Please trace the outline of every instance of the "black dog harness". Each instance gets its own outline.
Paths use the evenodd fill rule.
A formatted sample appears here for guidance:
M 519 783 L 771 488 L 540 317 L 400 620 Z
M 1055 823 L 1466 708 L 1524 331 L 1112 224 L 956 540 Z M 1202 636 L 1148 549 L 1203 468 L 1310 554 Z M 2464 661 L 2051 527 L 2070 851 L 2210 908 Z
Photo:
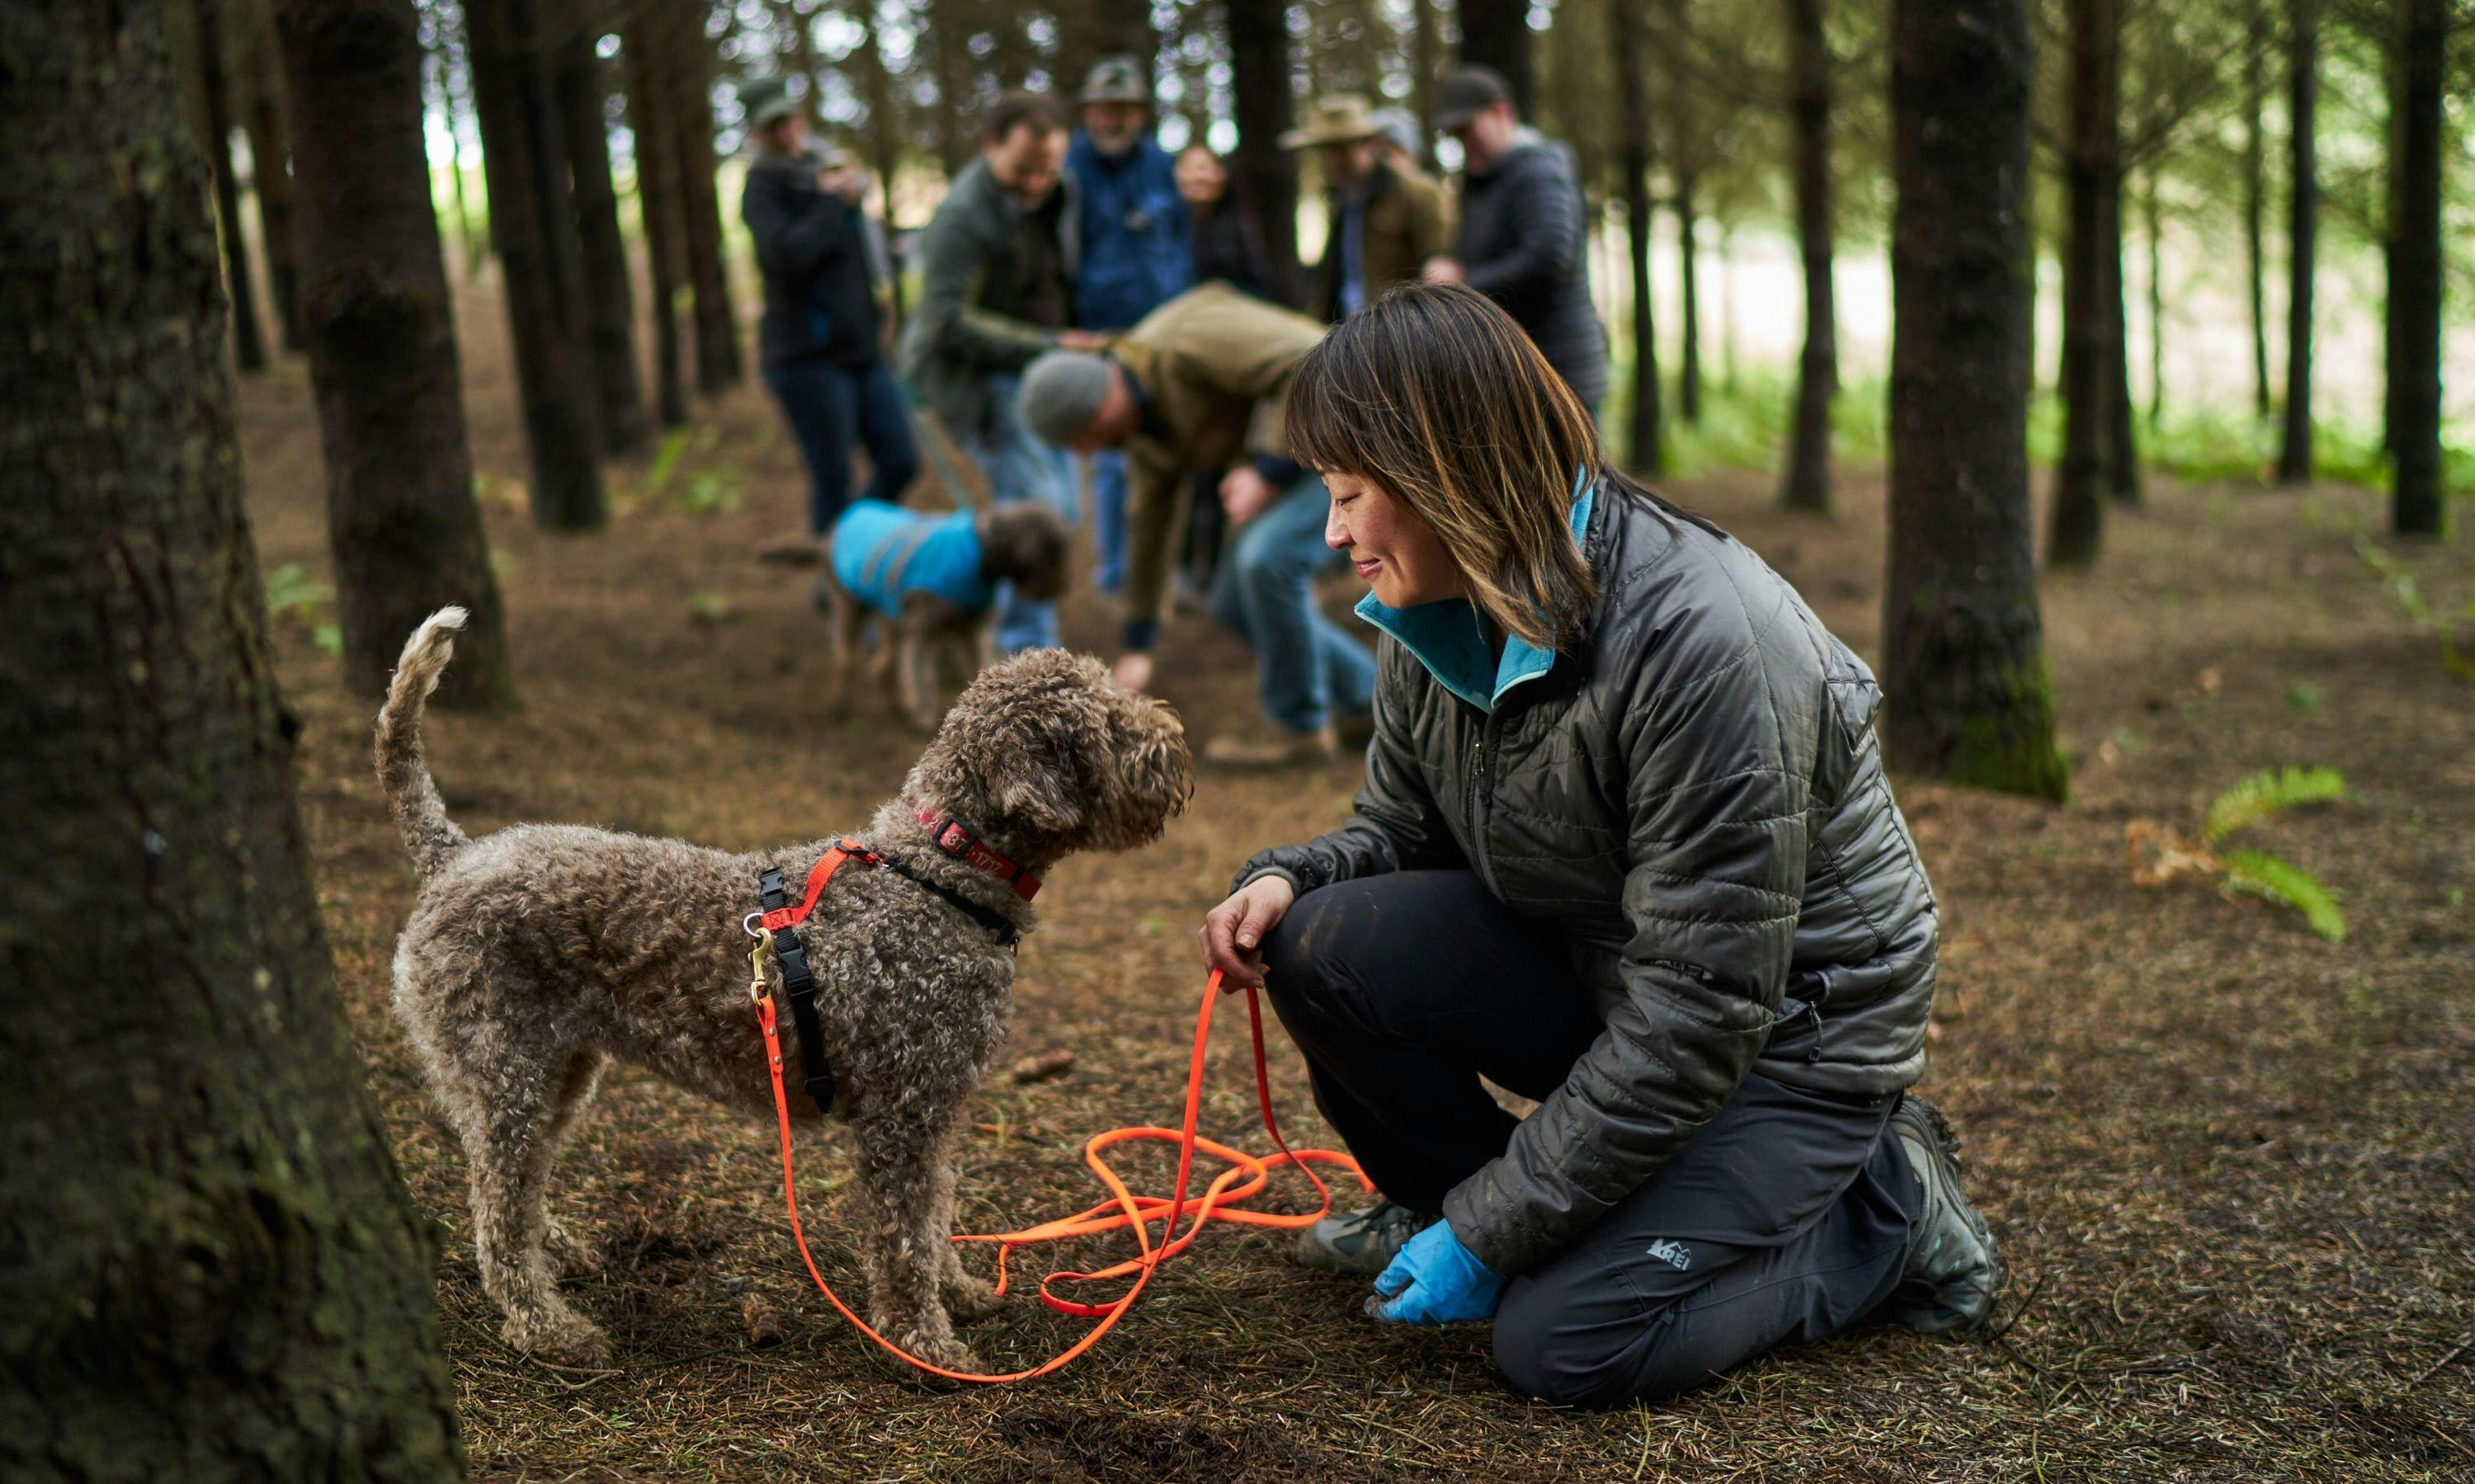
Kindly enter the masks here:
M 1017 948 L 1021 931 L 1002 915 L 873 850 L 844 838 L 823 855 L 810 873 L 801 902 L 792 904 L 782 870 L 774 865 L 762 868 L 759 880 L 761 913 L 750 915 L 751 935 L 769 934 L 800 1048 L 803 1084 L 820 1112 L 830 1113 L 837 1083 L 824 1056 L 821 1029 L 815 1006 L 815 978 L 796 928 L 810 915 L 833 873 L 845 862 L 887 868 L 935 894 L 974 920 L 1010 951 Z M 1040 882 L 1003 855 L 987 846 L 969 827 L 953 817 L 923 811 L 917 815 L 941 852 L 1006 881 L 1026 903 L 1037 893 Z

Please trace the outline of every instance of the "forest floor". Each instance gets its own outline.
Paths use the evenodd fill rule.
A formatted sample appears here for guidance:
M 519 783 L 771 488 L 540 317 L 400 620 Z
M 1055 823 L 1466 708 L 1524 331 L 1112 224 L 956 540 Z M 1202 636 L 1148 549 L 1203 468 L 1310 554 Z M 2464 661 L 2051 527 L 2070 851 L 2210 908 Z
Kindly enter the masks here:
M 1964 1132 L 1973 1193 L 2001 1236 L 2014 1277 L 1993 1338 L 1947 1344 L 1883 1326 L 1770 1357 L 1680 1402 L 1593 1416 L 1526 1402 L 1493 1376 L 1483 1326 L 1400 1330 L 1360 1317 L 1361 1284 L 1291 1267 L 1278 1239 L 1220 1227 L 1168 1270 L 1099 1350 L 1045 1382 L 938 1395 L 902 1382 L 811 1288 L 789 1240 L 771 1131 L 628 1070 L 613 1074 L 553 1179 L 553 1208 L 607 1254 L 571 1297 L 616 1339 L 617 1371 L 561 1373 L 508 1351 L 473 1265 L 460 1151 L 429 1108 L 388 1007 L 387 962 L 414 886 L 370 775 L 368 701 L 344 693 L 304 605 L 277 616 L 283 686 L 304 718 L 300 791 L 343 997 L 403 1170 L 441 1246 L 438 1296 L 471 1461 L 480 1477 L 932 1479 L 2464 1479 L 2475 1473 L 2475 696 L 2354 545 L 2383 523 L 2372 494 L 2155 483 L 2144 511 L 2114 514 L 2099 570 L 2046 581 L 2044 607 L 2073 797 L 2060 808 L 1897 780 L 1946 914 L 1943 984 L 1924 1085 Z M 524 819 L 588 822 L 747 849 L 852 827 L 899 782 L 913 745 L 873 702 L 837 712 L 816 693 L 824 637 L 805 574 L 751 559 L 799 521 L 797 456 L 755 385 L 713 403 L 658 495 L 642 468 L 613 474 L 617 519 L 598 535 L 545 535 L 524 517 L 514 397 L 495 304 L 468 304 L 462 332 L 474 433 L 525 707 L 511 718 L 431 717 L 430 756 L 454 816 L 476 834 Z M 1092 1203 L 1080 1141 L 1117 1124 L 1174 1122 L 1200 985 L 1191 930 L 1246 854 L 1339 820 L 1356 781 L 1353 765 L 1277 777 L 1204 776 L 1191 810 L 1150 850 L 1066 863 L 1021 954 L 1011 1059 L 1058 1048 L 1080 1056 L 1064 1080 L 979 1093 L 961 1188 L 964 1230 L 1006 1230 Z M 2342 891 L 2353 935 L 2333 946 L 2290 912 L 2193 883 L 2133 885 L 2124 827 L 2150 818 L 2190 833 L 2217 791 L 2285 763 L 2340 768 L 2349 800 L 2259 826 L 2253 839 Z M 1671 488 L 1756 547 L 1859 652 L 1874 652 L 1884 546 L 1879 471 L 1848 470 L 1837 521 L 1782 516 L 1752 474 Z M 241 427 L 264 569 L 327 570 L 316 427 L 305 369 L 291 360 L 241 387 Z M 1252 669 L 1238 645 L 1189 617 L 1171 625 L 1163 687 L 1199 740 L 1251 714 Z M 831 1216 L 849 1165 L 841 1133 L 803 1138 L 800 1169 L 821 1261 L 839 1285 L 859 1283 Z M 1205 1132 L 1258 1148 L 1241 1020 L 1220 1018 Z M 992 1364 L 1032 1364 L 1082 1331 L 1026 1295 L 970 1336 Z M 2469 551 L 2389 546 L 2440 612 L 2475 599 Z M 1328 1143 L 1294 1052 L 1274 1046 L 1275 1095 L 1294 1142 Z M 1113 620 L 1089 598 L 1067 612 L 1070 641 L 1105 648 Z M 786 1338 L 756 1349 L 741 1318 L 748 1295 L 771 1302 Z M 1121 1250 L 1024 1253 L 1029 1274 L 1116 1257 Z M 1138 1188 L 1165 1188 L 1167 1161 L 1135 1156 Z

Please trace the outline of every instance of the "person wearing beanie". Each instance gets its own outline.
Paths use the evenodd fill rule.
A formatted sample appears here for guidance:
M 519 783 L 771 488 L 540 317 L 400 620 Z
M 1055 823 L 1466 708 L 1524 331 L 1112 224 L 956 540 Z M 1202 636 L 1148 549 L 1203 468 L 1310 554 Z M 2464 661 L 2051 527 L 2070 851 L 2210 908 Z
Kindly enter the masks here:
M 809 535 L 822 543 L 850 500 L 853 443 L 867 450 L 872 472 L 863 499 L 896 503 L 918 471 L 917 444 L 904 398 L 882 352 L 874 273 L 861 203 L 867 177 L 841 152 L 814 152 L 805 116 L 782 77 L 753 79 L 740 89 L 751 152 L 741 206 L 765 287 L 760 347 L 764 379 L 780 405 L 809 468 Z
M 1126 623 L 1115 674 L 1122 685 L 1142 690 L 1149 682 L 1186 479 L 1196 471 L 1228 470 L 1219 492 L 1234 532 L 1211 596 L 1213 614 L 1255 647 L 1266 725 L 1260 734 L 1215 736 L 1202 750 L 1206 762 L 1237 768 L 1328 763 L 1338 757 L 1337 722 L 1364 719 L 1371 705 L 1376 665 L 1365 645 L 1317 611 L 1311 579 L 1341 565 L 1322 540 L 1331 499 L 1321 478 L 1287 456 L 1282 406 L 1291 374 L 1324 334 L 1315 321 L 1214 281 L 1171 299 L 1110 344 L 1105 353 L 1050 353 L 1033 363 L 1024 376 L 1018 403 L 1021 419 L 1039 437 L 1082 450 L 1123 449 L 1129 468 Z

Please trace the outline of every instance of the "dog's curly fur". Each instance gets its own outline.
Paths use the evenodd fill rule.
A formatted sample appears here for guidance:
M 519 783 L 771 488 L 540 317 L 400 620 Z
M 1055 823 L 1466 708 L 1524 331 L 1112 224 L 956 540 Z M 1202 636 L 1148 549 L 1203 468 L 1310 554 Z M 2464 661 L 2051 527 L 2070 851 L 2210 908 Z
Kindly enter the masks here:
M 741 929 L 766 864 L 801 884 L 831 839 L 747 855 L 577 826 L 525 824 L 472 840 L 448 817 L 424 758 L 418 723 L 465 618 L 452 607 L 429 618 L 407 643 L 376 726 L 378 774 L 423 887 L 394 956 L 395 1008 L 420 1056 L 430 1089 L 467 1149 L 478 1268 L 512 1346 L 560 1362 L 605 1364 L 608 1339 L 556 1292 L 553 1275 L 590 1268 L 590 1251 L 546 1217 L 544 1188 L 555 1154 L 613 1058 L 649 1068 L 684 1088 L 770 1119 L 772 1087 L 746 988 L 748 940 Z M 987 1284 L 967 1275 L 948 1240 L 954 1204 L 953 1139 L 966 1106 L 1007 1031 L 1014 955 L 984 924 L 896 872 L 849 864 L 839 872 L 800 934 L 818 981 L 817 1007 L 838 1092 L 834 1111 L 855 1133 L 860 1188 L 845 1205 L 865 1262 L 873 1326 L 919 1356 L 952 1369 L 978 1369 L 948 1316 L 980 1317 L 997 1302 Z M 1034 873 L 1079 850 L 1126 850 L 1154 840 L 1191 794 L 1192 769 L 1180 720 L 1165 705 L 1117 689 L 1092 659 L 1039 650 L 992 666 L 962 695 L 893 800 L 853 839 L 1028 932 L 1035 912 L 1009 886 L 935 849 L 915 810 L 952 814 Z M 799 1078 L 797 1043 L 785 1033 L 786 1077 Z M 795 1093 L 794 1116 L 821 1117 Z

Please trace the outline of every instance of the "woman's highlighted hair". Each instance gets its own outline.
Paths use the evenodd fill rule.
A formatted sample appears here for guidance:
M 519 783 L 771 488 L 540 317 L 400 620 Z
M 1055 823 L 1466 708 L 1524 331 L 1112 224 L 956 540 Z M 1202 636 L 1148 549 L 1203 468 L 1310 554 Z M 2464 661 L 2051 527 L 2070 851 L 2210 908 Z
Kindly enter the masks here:
M 1602 449 L 1592 417 L 1516 323 L 1488 298 L 1462 285 L 1402 288 L 1337 325 L 1300 364 L 1287 393 L 1286 431 L 1292 457 L 1320 471 L 1365 478 L 1407 505 L 1431 525 L 1459 568 L 1472 600 L 1498 629 L 1543 647 L 1563 648 L 1579 635 L 1597 599 L 1593 579 L 1569 528 L 1578 477 L 1597 478 L 1602 467 Z

